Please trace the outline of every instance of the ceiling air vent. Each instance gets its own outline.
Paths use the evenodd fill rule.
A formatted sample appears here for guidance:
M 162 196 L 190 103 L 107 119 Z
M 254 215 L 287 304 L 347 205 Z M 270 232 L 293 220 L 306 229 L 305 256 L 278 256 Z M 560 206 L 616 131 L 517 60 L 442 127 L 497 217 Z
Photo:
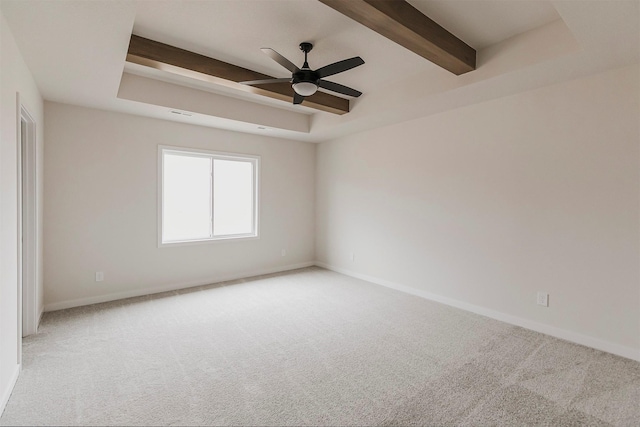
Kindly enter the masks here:
M 192 115 L 192 113 L 185 112 L 176 110 L 170 110 L 170 112 L 174 114 L 186 116 L 191 117 Z

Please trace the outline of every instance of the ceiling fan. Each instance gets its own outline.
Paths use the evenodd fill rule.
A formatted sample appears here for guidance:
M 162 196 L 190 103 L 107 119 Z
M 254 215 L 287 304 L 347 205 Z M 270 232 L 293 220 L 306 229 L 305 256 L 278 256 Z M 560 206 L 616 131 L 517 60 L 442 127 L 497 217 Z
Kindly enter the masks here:
M 290 61 L 271 48 L 262 48 L 261 50 L 271 58 L 292 73 L 291 78 L 283 78 L 259 80 L 247 81 L 240 82 L 241 84 L 254 85 L 289 82 L 292 86 L 294 92 L 293 104 L 301 104 L 304 98 L 314 94 L 319 88 L 354 97 L 358 97 L 363 93 L 349 87 L 330 81 L 325 80 L 323 78 L 343 72 L 364 64 L 364 61 L 359 57 L 355 57 L 330 64 L 315 70 L 310 69 L 307 60 L 307 54 L 313 49 L 312 43 L 304 42 L 300 44 L 300 49 L 304 52 L 305 58 L 302 68 L 299 68 Z

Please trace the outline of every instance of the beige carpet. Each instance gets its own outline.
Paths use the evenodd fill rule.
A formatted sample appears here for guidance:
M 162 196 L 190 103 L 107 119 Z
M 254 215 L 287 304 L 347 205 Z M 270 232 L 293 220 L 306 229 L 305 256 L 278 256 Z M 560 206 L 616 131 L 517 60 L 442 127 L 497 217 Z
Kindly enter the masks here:
M 634 362 L 318 268 L 310 268 L 288 273 L 157 295 L 49 313 L 44 317 L 40 333 L 24 341 L 24 368 L 0 422 L 4 425 L 515 425 L 640 425 L 640 363 Z

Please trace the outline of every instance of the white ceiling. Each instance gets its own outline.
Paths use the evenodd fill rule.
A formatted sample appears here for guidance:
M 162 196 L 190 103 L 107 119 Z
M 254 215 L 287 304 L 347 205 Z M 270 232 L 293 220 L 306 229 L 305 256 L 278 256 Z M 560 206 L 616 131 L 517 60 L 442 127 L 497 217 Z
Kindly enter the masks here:
M 408 0 L 409 3 L 474 48 L 481 49 L 500 42 L 518 34 L 532 30 L 560 18 L 553 5 L 548 1 L 501 0 L 497 1 L 461 0 Z
M 2 0 L 0 8 L 45 99 L 54 101 L 255 133 L 266 132 L 270 135 L 315 142 L 527 90 L 638 62 L 640 57 L 639 0 L 595 1 L 459 0 L 452 1 L 408 0 L 411 4 L 478 50 L 478 70 L 457 77 L 315 0 L 148 1 L 118 0 L 70 1 Z M 297 45 L 304 40 L 315 44 L 308 61 L 313 69 L 351 56 L 362 56 L 366 64 L 330 79 L 362 91 L 364 95 L 352 102 L 352 112 L 339 116 L 315 110 L 142 67 L 124 64 L 131 32 L 135 34 L 278 77 L 287 77 L 289 73 L 261 52 L 260 47 L 272 47 L 298 65 L 304 58 Z M 188 117 L 169 113 L 175 108 L 194 113 Z M 237 106 L 228 115 L 223 107 L 226 103 Z M 152 89 L 164 93 L 145 94 Z

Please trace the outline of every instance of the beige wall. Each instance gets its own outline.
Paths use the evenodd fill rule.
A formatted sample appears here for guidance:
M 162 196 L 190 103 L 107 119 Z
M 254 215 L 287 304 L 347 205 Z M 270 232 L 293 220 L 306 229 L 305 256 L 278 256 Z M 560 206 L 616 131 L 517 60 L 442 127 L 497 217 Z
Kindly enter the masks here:
M 9 396 L 13 383 L 18 371 L 17 357 L 18 329 L 18 217 L 17 193 L 18 187 L 17 173 L 18 155 L 18 118 L 17 95 L 19 92 L 21 104 L 26 107 L 36 122 L 36 140 L 39 157 L 37 159 L 37 195 L 38 203 L 42 206 L 42 190 L 43 102 L 37 87 L 19 51 L 12 34 L 0 11 L 0 103 L 0 276 L 0 414 Z M 39 313 L 42 308 L 42 256 L 39 257 L 36 281 L 38 285 Z M 42 217 L 38 218 L 39 239 L 41 242 Z M 40 256 L 41 248 L 37 248 Z
M 591 337 L 592 342 L 632 357 L 640 357 L 640 282 L 639 67 L 633 66 L 359 134 L 319 145 L 317 161 L 317 260 L 338 270 L 438 296 L 512 319 L 523 319 L 523 324 L 547 325 L 549 331 L 566 331 L 568 337 Z M 536 305 L 536 291 L 549 292 L 551 305 L 547 308 Z
M 54 103 L 46 102 L 45 201 L 45 303 L 48 310 L 200 283 L 208 283 L 304 265 L 314 262 L 315 180 L 315 146 L 311 144 L 251 135 Z M 260 239 L 157 248 L 157 155 L 158 145 L 169 145 L 257 155 L 261 156 L 260 177 Z M 95 271 L 104 271 L 105 282 L 95 282 Z M 281 249 L 287 249 L 286 257 L 281 256 Z

